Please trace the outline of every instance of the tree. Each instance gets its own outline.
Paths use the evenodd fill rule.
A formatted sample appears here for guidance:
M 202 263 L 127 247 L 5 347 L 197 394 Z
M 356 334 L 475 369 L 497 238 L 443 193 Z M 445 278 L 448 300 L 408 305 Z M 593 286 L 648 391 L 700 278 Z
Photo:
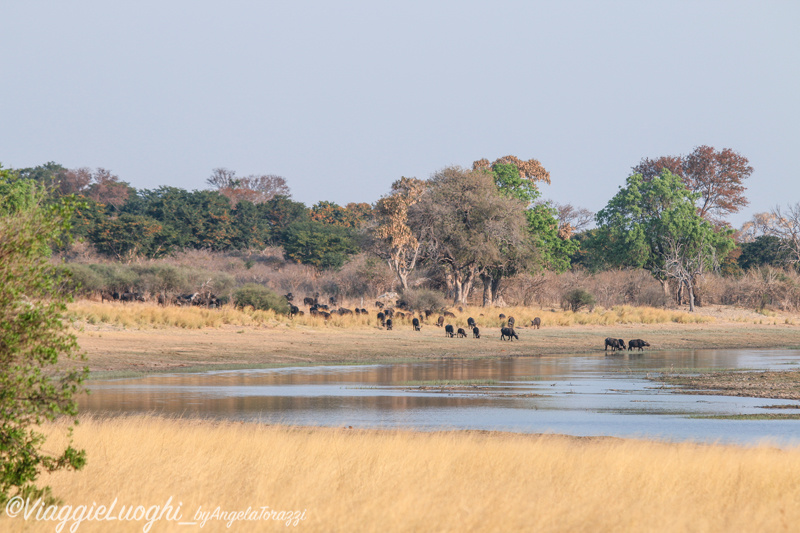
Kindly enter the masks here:
M 0 471 L 0 506 L 15 495 L 35 497 L 49 497 L 49 488 L 36 488 L 36 480 L 42 471 L 51 472 L 60 469 L 79 469 L 85 464 L 85 452 L 72 448 L 71 441 L 62 449 L 49 442 L 44 447 L 44 437 L 35 427 L 60 415 L 77 416 L 75 396 L 88 372 L 86 368 L 72 371 L 56 369 L 59 358 L 82 359 L 76 340 L 64 319 L 66 311 L 66 296 L 59 290 L 64 279 L 49 263 L 49 244 L 68 235 L 72 204 L 70 199 L 54 203 L 47 200 L 43 187 L 33 180 L 13 178 L 9 172 L 0 169 Z
M 760 235 L 750 242 L 744 242 L 740 244 L 741 254 L 738 260 L 738 264 L 741 269 L 745 270 L 766 265 L 777 267 L 781 267 L 788 263 L 789 257 L 788 249 L 783 245 L 783 241 L 778 237 L 774 235 Z
M 421 243 L 414 234 L 408 220 L 409 208 L 420 200 L 426 186 L 424 181 L 413 178 L 402 177 L 391 185 L 391 193 L 377 201 L 375 209 L 374 222 L 365 232 L 365 248 L 378 257 L 384 260 L 398 279 L 404 292 L 408 289 L 408 277 L 415 267 L 420 256 Z
M 359 252 L 351 229 L 342 226 L 328 225 L 319 222 L 307 220 L 293 223 L 284 230 L 282 238 L 285 256 L 289 259 L 320 268 L 338 268 L 342 266 L 349 255 Z
M 779 205 L 771 210 L 768 223 L 764 229 L 767 234 L 777 237 L 781 240 L 781 247 L 785 251 L 788 263 L 796 265 L 800 265 L 800 202 L 794 205 L 790 205 L 784 210 Z
M 695 207 L 699 194 L 689 191 L 678 176 L 665 169 L 659 176 L 646 181 L 640 174 L 634 174 L 627 179 L 627 186 L 621 189 L 597 215 L 598 229 L 594 236 L 596 250 L 603 250 L 610 264 L 618 266 L 629 266 L 648 269 L 664 286 L 664 292 L 668 293 L 668 280 L 673 278 L 688 289 L 690 310 L 694 310 L 694 287 L 696 279 L 707 269 L 716 267 L 718 263 L 734 246 L 731 230 L 717 230 L 707 221 L 700 217 Z
M 744 194 L 746 188 L 742 182 L 752 174 L 753 169 L 746 158 L 728 147 L 718 152 L 712 147 L 703 145 L 698 147 L 690 154 L 684 157 L 668 156 L 654 160 L 644 159 L 631 170 L 635 174 L 641 174 L 646 181 L 660 175 L 663 169 L 667 169 L 673 174 L 678 175 L 690 191 L 700 194 L 695 202 L 700 216 L 719 225 L 723 223 L 723 217 L 736 212 L 749 203 Z
M 511 250 L 527 246 L 526 221 L 524 216 L 525 202 L 501 193 L 495 183 L 495 174 L 486 170 L 476 170 L 468 171 L 459 167 L 447 167 L 432 176 L 420 200 L 411 206 L 409 213 L 409 226 L 423 244 L 427 256 L 444 268 L 448 285 L 452 290 L 455 303 L 465 304 L 476 278 L 484 269 L 496 267 L 506 261 Z
M 279 195 L 290 197 L 290 190 L 284 177 L 269 174 L 261 175 L 249 175 L 245 177 L 237 177 L 235 172 L 224 168 L 217 168 L 212 171 L 212 175 L 206 180 L 208 184 L 216 188 L 219 193 L 228 198 L 233 206 L 242 201 L 248 201 L 255 204 L 263 203 Z

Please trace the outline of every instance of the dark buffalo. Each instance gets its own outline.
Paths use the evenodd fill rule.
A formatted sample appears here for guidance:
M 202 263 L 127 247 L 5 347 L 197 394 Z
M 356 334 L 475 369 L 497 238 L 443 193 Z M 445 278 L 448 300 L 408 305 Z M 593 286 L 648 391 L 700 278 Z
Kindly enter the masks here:
M 346 315 L 352 315 L 353 313 L 353 311 L 347 308 L 340 307 L 338 310 L 338 313 L 343 316 Z
M 455 314 L 449 311 L 444 311 L 443 314 L 446 317 L 450 317 L 455 318 Z
M 501 340 L 506 340 L 506 336 L 508 340 L 512 342 L 513 338 L 520 339 L 513 328 L 506 327 L 502 327 L 504 328 L 501 328 Z
M 329 305 L 334 307 L 339 305 L 338 304 L 336 297 L 332 296 L 333 297 L 329 297 Z
M 384 315 L 388 318 L 393 317 L 395 312 L 394 308 L 389 307 L 383 309 Z
M 469 317 L 467 321 L 468 327 L 473 328 L 477 325 L 476 324 L 474 318 L 470 317 Z
M 286 298 L 287 302 L 292 302 L 294 298 L 293 294 L 290 292 L 283 296 Z
M 509 328 L 513 328 L 515 324 L 515 320 L 513 316 L 508 318 L 507 325 Z
M 535 329 L 539 329 L 541 324 L 541 319 L 538 317 L 536 317 L 532 320 L 531 325 L 531 326 L 537 328 Z
M 315 304 L 317 308 L 322 310 L 329 311 L 329 306 L 325 304 L 321 304 L 317 303 L 318 304 Z
M 505 319 L 506 317 L 506 315 L 502 313 L 500 314 L 499 315 L 499 319 Z
M 385 325 L 386 323 L 386 329 L 388 330 L 392 330 L 393 324 L 393 323 L 392 319 L 387 319 Z
M 361 309 L 360 308 L 356 308 L 355 310 L 355 314 L 358 315 L 362 314 L 361 313 Z
M 444 325 L 444 318 L 443 316 L 439 316 L 436 326 L 441 327 Z
M 401 319 L 405 319 L 406 317 L 405 313 L 401 311 L 396 311 L 394 314 L 395 317 Z
M 368 316 L 368 313 L 366 309 L 362 308 L 361 309 L 361 314 L 366 316 L 367 314 Z
M 331 317 L 330 313 L 323 311 L 318 311 L 319 315 L 323 317 L 326 321 Z
M 293 318 L 294 316 L 298 315 L 300 311 L 299 307 L 290 304 L 289 309 L 289 315 L 288 313 L 289 318 Z
M 458 328 L 457 333 L 457 337 L 460 338 L 466 338 L 467 336 L 466 331 L 462 328 Z
M 623 339 L 609 338 L 605 338 L 605 351 L 607 351 L 608 347 L 611 347 L 613 352 L 617 350 L 624 350 L 626 347 Z
M 449 324 L 445 326 L 445 332 L 447 337 L 453 337 L 454 335 L 454 329 L 452 325 Z
M 419 319 L 415 318 L 412 321 L 412 326 L 414 331 L 421 331 L 421 327 Z
M 377 315 L 377 318 L 380 322 L 382 326 L 384 326 L 386 321 L 386 317 L 384 313 L 383 312 L 379 312 Z
M 634 348 L 638 348 L 640 350 L 638 351 L 643 351 L 643 347 L 649 347 L 650 345 L 649 343 L 641 339 L 634 339 L 629 341 L 628 346 L 628 351 L 630 351 Z
M 304 297 L 303 302 L 303 304 L 310 307 L 315 305 L 316 303 L 316 299 L 311 297 Z
M 474 339 L 475 338 L 480 338 L 480 331 L 478 327 L 473 327 L 472 329 Z
M 375 302 L 375 307 L 381 309 L 385 306 L 384 305 L 382 302 L 378 301 Z
M 102 292 L 101 293 L 101 303 L 107 300 L 111 301 L 115 300 L 119 300 L 119 293 L 113 292 L 115 293 L 109 292 L 104 291 Z

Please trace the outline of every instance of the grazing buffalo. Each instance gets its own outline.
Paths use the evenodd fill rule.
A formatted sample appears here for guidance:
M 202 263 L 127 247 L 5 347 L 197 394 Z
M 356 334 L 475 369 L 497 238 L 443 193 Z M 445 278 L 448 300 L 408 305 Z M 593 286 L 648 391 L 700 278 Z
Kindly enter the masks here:
M 506 336 L 508 340 L 512 342 L 513 338 L 520 339 L 513 328 L 506 327 L 502 327 L 504 328 L 501 328 L 501 340 L 506 340 Z
M 457 333 L 457 337 L 460 338 L 466 338 L 467 336 L 466 331 L 462 328 L 458 328 Z
M 433 313 L 433 311 L 429 310 L 425 310 L 424 312 L 425 318 L 429 318 Z
M 310 307 L 315 305 L 317 303 L 316 302 L 315 298 L 308 297 L 304 297 L 303 302 L 303 304 Z
M 437 325 L 438 327 L 442 327 L 444 324 L 444 317 L 440 315 L 437 321 Z
M 513 328 L 515 324 L 515 320 L 513 316 L 508 318 L 507 325 L 509 328 Z
M 499 315 L 499 319 L 505 319 L 506 317 L 506 315 L 502 313 L 500 314 Z
M 415 318 L 412 321 L 412 326 L 414 331 L 420 331 L 421 329 L 420 323 L 419 319 Z
M 368 313 L 366 309 L 362 308 L 361 309 L 361 314 L 367 316 L 368 316 Z
M 392 330 L 393 324 L 393 323 L 392 319 L 387 319 L 385 324 L 387 330 Z
M 605 350 L 606 352 L 609 346 L 612 348 L 612 352 L 619 350 L 624 350 L 626 347 L 623 339 L 609 338 L 605 338 Z
M 389 307 L 383 309 L 384 315 L 388 318 L 392 318 L 395 313 L 395 312 L 394 308 Z
M 628 351 L 630 351 L 634 348 L 638 348 L 640 350 L 638 351 L 643 351 L 643 347 L 649 347 L 650 345 L 649 343 L 641 339 L 634 339 L 629 341 L 628 346 Z
M 475 338 L 480 338 L 480 331 L 478 327 L 473 327 L 472 329 L 474 339 Z
M 326 321 L 331 317 L 330 313 L 323 311 L 318 311 L 319 315 L 323 317 Z
M 445 332 L 447 337 L 453 337 L 454 335 L 454 329 L 452 325 L 449 324 L 445 326 Z
M 287 302 L 292 302 L 294 298 L 293 294 L 290 292 L 283 296 L 286 298 Z
M 468 327 L 473 328 L 477 325 L 476 324 L 474 318 L 470 317 L 469 317 L 467 321 Z
M 406 317 L 405 313 L 401 311 L 395 311 L 394 316 L 400 319 L 405 319 Z
M 320 304 L 318 303 L 314 305 L 319 309 L 327 311 L 329 311 L 329 306 L 325 304 Z
M 288 313 L 289 318 L 292 318 L 297 315 L 300 311 L 299 307 L 290 304 L 289 309 L 289 315 Z
M 381 309 L 385 306 L 384 305 L 382 302 L 378 301 L 375 302 L 375 307 L 379 309 Z
M 347 308 L 340 307 L 338 310 L 338 312 L 341 316 L 348 315 L 352 315 L 353 313 L 353 311 Z
M 535 329 L 539 329 L 541 325 L 541 319 L 538 317 L 536 317 L 532 320 L 531 325 L 531 326 L 537 328 Z
M 379 312 L 377 315 L 377 318 L 380 322 L 382 326 L 384 326 L 386 321 L 386 317 L 384 313 L 383 312 Z
M 111 292 L 102 291 L 104 292 L 101 292 L 101 303 L 107 300 L 111 301 L 115 300 L 119 300 L 120 296 L 119 293 L 115 292 L 111 293 Z

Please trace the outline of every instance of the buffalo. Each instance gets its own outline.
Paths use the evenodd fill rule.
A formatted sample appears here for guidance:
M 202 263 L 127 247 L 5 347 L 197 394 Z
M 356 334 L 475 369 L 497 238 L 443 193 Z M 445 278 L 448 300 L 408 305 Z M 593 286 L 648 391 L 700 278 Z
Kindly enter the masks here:
M 286 298 L 287 302 L 292 302 L 294 298 L 293 294 L 290 292 L 283 296 Z
M 519 338 L 514 329 L 509 327 L 505 327 L 501 328 L 501 340 L 506 340 L 506 336 L 508 340 L 512 342 L 513 338 L 519 339 Z
M 505 319 L 506 317 L 506 315 L 502 313 L 500 314 L 499 315 L 499 319 Z
M 413 330 L 416 331 L 420 331 L 421 329 L 420 323 L 419 319 L 415 318 L 412 321 Z
M 454 329 L 452 325 L 449 324 L 445 326 L 445 332 L 447 337 L 453 337 L 454 335 Z
M 537 328 L 535 329 L 539 329 L 541 324 L 541 319 L 538 317 L 536 317 L 532 320 L 531 325 L 531 326 Z
M 442 327 L 444 324 L 444 317 L 440 315 L 437 321 L 437 325 L 438 327 Z
M 457 333 L 457 337 L 460 338 L 466 338 L 467 336 L 466 331 L 462 328 L 458 328 Z
M 289 318 L 292 318 L 297 315 L 300 311 L 299 307 L 290 304 L 289 309 L 289 315 L 288 313 Z
M 628 346 L 628 351 L 630 351 L 634 348 L 638 348 L 640 350 L 638 351 L 643 351 L 643 347 L 649 347 L 650 345 L 649 343 L 641 339 L 634 339 L 629 341 Z
M 468 327 L 473 328 L 477 325 L 476 324 L 474 318 L 470 317 L 469 317 L 467 321 Z
M 375 307 L 379 309 L 381 309 L 385 306 L 384 305 L 382 302 L 378 301 L 375 302 Z
M 446 317 L 450 317 L 455 318 L 455 314 L 449 311 L 444 311 L 443 314 Z
M 606 352 L 609 346 L 612 348 L 612 352 L 619 350 L 623 350 L 626 348 L 625 343 L 623 339 L 609 338 L 605 338 L 605 350 Z
M 387 319 L 385 323 L 387 331 L 388 330 L 392 330 L 393 324 L 393 323 L 392 319 Z
M 515 320 L 513 316 L 508 318 L 507 325 L 509 328 L 513 328 L 515 324 Z
M 377 319 L 380 321 L 382 326 L 385 325 L 386 317 L 384 313 L 383 312 L 379 312 L 377 315 Z
M 480 331 L 478 327 L 473 327 L 472 329 L 474 339 L 475 338 L 480 338 Z
M 340 307 L 338 310 L 338 312 L 341 316 L 348 315 L 352 315 L 353 313 L 353 311 L 347 308 Z

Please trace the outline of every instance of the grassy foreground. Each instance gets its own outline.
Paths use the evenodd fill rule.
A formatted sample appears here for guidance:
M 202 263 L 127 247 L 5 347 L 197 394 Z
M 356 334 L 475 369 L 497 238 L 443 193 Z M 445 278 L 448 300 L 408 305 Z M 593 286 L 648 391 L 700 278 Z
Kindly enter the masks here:
M 580 438 L 476 432 L 420 432 L 306 428 L 133 417 L 112 419 L 84 418 L 75 433 L 76 444 L 87 449 L 89 462 L 84 471 L 52 474 L 43 478 L 66 505 L 110 505 L 116 497 L 118 506 L 163 506 L 171 496 L 184 521 L 193 521 L 198 509 L 235 511 L 266 506 L 273 510 L 306 510 L 305 519 L 295 527 L 308 531 L 794 531 L 800 521 L 800 449 L 779 450 L 768 446 L 745 447 L 663 443 L 607 438 Z M 294 529 L 281 521 L 236 522 L 227 530 L 224 521 L 207 521 L 202 531 L 264 531 Z M 56 522 L 37 522 L 3 516 L 0 520 L 0 531 L 54 531 Z M 145 520 L 134 522 L 83 522 L 77 531 L 143 531 Z M 182 526 L 165 519 L 154 524 L 151 531 L 194 531 L 198 526 Z M 56 424 L 45 428 L 49 434 L 61 434 Z

